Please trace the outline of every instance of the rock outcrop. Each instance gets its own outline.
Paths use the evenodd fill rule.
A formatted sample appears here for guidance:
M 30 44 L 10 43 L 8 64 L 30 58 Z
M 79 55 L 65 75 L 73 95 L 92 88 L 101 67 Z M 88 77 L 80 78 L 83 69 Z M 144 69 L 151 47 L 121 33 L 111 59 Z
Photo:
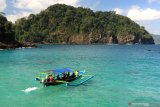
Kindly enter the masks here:
M 35 44 L 31 43 L 21 43 L 15 41 L 15 42 L 5 44 L 7 43 L 4 43 L 0 42 L 0 49 L 12 49 L 25 47 L 25 48 L 29 47 L 33 47 L 36 48 L 37 46 Z

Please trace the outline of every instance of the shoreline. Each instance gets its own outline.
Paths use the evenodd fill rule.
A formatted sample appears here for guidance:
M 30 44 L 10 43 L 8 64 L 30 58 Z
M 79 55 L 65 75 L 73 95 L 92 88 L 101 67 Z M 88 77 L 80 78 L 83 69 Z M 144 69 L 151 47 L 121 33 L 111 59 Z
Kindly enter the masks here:
M 20 42 L 12 43 L 1 43 L 0 41 L 0 50 L 10 49 L 23 48 L 35 48 L 38 46 L 33 43 L 18 43 Z
M 82 44 L 75 44 L 61 43 L 25 43 L 21 44 L 20 42 L 20 44 L 16 45 L 18 44 L 14 45 L 16 44 L 9 44 L 1 45 L 0 43 L 0 50 L 15 49 L 31 48 L 33 48 L 42 47 L 37 45 L 127 45 L 125 46 L 132 45 L 160 45 L 158 44 L 140 44 L 136 43 L 136 44 L 131 43 L 121 44 L 111 44 L 107 43 L 109 44 L 105 43 L 99 43 L 85 44 L 86 43 Z

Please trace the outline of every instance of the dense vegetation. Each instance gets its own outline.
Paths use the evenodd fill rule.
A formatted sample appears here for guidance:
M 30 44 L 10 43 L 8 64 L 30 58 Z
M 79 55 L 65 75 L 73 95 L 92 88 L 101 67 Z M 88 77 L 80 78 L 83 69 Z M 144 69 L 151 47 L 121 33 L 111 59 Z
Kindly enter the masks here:
M 86 44 L 95 43 L 154 43 L 153 39 L 150 35 L 145 29 L 144 27 L 141 27 L 137 24 L 128 18 L 117 14 L 116 15 L 114 11 L 104 12 L 99 11 L 95 12 L 87 8 L 77 7 L 79 8 L 73 8 L 75 7 L 60 4 L 56 4 L 49 7 L 45 10 L 36 15 L 32 14 L 28 17 L 26 18 L 22 18 L 16 21 L 15 26 L 16 39 L 21 42 L 25 42 L 52 43 L 88 43 Z
M 12 23 L 7 21 L 6 17 L 3 16 L 3 14 L 0 14 L 0 42 L 2 43 L 6 43 L 15 42 L 15 38 L 14 33 L 12 26 Z
M 20 43 L 15 39 L 15 35 L 14 26 L 11 22 L 7 21 L 6 17 L 2 16 L 5 14 L 1 12 L 0 13 L 0 49 L 16 48 L 21 47 L 37 47 L 33 44 L 28 43 L 22 44 L 24 43 Z
M 154 41 L 151 35 L 146 31 L 144 27 L 141 27 L 137 24 L 125 16 L 117 15 L 114 11 L 104 12 L 99 11 L 95 12 L 87 8 L 77 7 L 79 8 L 73 8 L 75 7 L 59 4 L 55 5 L 49 7 L 45 10 L 36 15 L 32 14 L 25 18 L 22 18 L 16 21 L 14 25 L 11 22 L 7 21 L 6 17 L 2 16 L 4 15 L 1 11 L 0 14 L 0 48 L 13 48 L 21 46 L 32 46 L 27 42 L 36 43 L 66 43 L 73 44 L 71 43 L 80 44 L 105 43 L 118 43 L 122 44 L 131 43 L 140 43 L 144 44 L 146 43 L 150 44 L 154 43 Z M 27 45 L 23 44 L 20 43 L 27 43 Z

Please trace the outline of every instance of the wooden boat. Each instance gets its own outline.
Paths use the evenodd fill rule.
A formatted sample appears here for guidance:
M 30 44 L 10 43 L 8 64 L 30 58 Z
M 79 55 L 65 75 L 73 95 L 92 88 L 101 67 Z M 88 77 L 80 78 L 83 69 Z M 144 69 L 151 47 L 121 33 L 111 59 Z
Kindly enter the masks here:
M 40 81 L 40 84 L 41 82 L 44 86 L 57 85 L 62 84 L 66 84 L 66 86 L 77 86 L 89 80 L 95 76 L 91 76 L 86 80 L 80 83 L 76 84 L 70 84 L 70 82 L 74 81 L 82 77 L 85 73 L 85 71 L 81 71 L 75 70 L 77 71 L 72 71 L 71 69 L 67 68 L 63 68 L 61 69 L 51 70 L 40 72 L 38 74 L 35 79 L 35 80 Z

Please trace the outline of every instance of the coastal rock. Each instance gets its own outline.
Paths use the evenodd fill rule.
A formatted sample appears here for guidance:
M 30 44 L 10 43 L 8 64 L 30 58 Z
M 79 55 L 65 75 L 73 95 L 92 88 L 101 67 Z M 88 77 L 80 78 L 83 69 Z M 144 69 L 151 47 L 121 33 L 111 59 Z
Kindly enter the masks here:
M 128 43 L 133 44 L 138 42 L 138 41 L 135 36 L 136 35 L 129 34 L 131 35 L 121 36 L 117 36 L 118 43 L 121 44 L 127 44 Z
M 35 47 L 33 48 L 38 47 L 36 45 L 31 43 L 29 44 L 30 43 L 25 44 L 17 42 L 11 43 L 4 43 L 0 42 L 0 49 L 13 49 L 23 47 L 27 48 L 28 47 Z
M 22 44 L 22 47 L 27 47 L 25 48 L 30 47 L 37 48 L 37 45 L 33 44 L 35 43 L 28 42 L 26 42 Z
M 96 43 L 101 44 L 137 44 L 135 43 L 140 44 L 154 44 L 154 42 L 153 38 L 148 38 L 147 41 L 145 37 L 145 39 L 143 38 L 139 38 L 136 36 L 132 34 L 130 34 L 123 36 L 122 35 L 118 36 L 105 36 L 101 37 L 103 36 L 97 36 L 102 34 L 93 35 L 92 33 L 91 33 L 87 35 L 83 34 L 84 35 L 80 34 L 82 35 L 72 36 L 68 37 L 68 39 L 66 41 L 67 44 L 98 44 Z
M 118 42 L 116 37 L 112 36 L 107 36 L 109 37 L 104 37 L 99 41 L 102 43 L 113 44 L 117 44 Z

